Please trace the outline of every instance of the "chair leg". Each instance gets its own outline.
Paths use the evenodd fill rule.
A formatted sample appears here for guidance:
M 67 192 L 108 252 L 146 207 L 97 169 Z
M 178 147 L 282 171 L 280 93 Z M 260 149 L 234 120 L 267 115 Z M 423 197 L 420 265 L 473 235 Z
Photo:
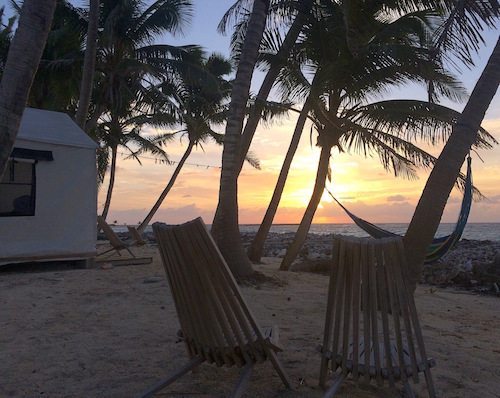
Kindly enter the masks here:
M 407 397 L 408 398 L 415 398 L 409 382 L 407 379 L 404 383 L 405 393 Z
M 277 356 L 276 352 L 272 349 L 268 349 L 267 352 L 269 359 L 273 365 L 285 386 L 290 389 L 292 388 L 292 384 L 290 379 L 280 360 Z
M 250 378 L 255 363 L 255 361 L 248 362 L 243 370 L 242 374 L 241 374 L 237 384 L 230 397 L 233 398 L 240 398 L 243 394 L 245 390 L 247 384 Z
M 338 374 L 336 378 L 334 379 L 332 384 L 327 391 L 323 397 L 324 398 L 333 398 L 337 392 L 340 386 L 344 380 L 347 374 L 343 372 L 339 374 Z
M 206 360 L 199 356 L 193 359 L 185 365 L 171 373 L 169 375 L 138 395 L 137 398 L 148 398 L 153 396 L 156 392 L 160 391 L 187 373 L 194 368 L 195 368 Z
M 436 396 L 432 376 L 429 368 L 423 371 L 425 376 L 428 392 L 430 398 L 435 398 Z
M 134 259 L 136 257 L 132 251 L 127 247 L 124 248 L 130 253 L 130 254 Z

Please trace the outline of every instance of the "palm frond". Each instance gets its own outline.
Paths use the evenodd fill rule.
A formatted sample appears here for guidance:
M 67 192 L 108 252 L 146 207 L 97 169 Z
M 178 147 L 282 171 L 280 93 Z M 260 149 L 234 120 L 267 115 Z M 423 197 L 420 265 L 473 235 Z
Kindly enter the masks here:
M 447 141 L 453 127 L 461 113 L 450 108 L 437 104 L 413 100 L 388 100 L 357 107 L 348 112 L 348 118 L 357 124 L 370 129 L 384 131 L 412 142 L 419 140 L 433 145 Z M 492 145 L 497 143 L 494 137 L 489 134 L 485 129 L 480 128 L 475 146 L 479 148 L 492 149 Z
M 435 37 L 435 47 L 441 49 L 455 57 L 468 67 L 474 65 L 472 53 L 477 52 L 480 46 L 485 43 L 482 33 L 485 28 L 496 28 L 500 14 L 500 5 L 498 0 L 487 0 L 483 1 L 475 0 L 461 0 L 457 1 L 448 1 L 445 7 L 447 18 L 437 31 Z M 447 58 L 449 62 L 456 65 L 451 58 Z
M 139 42 L 150 42 L 153 37 L 168 32 L 174 35 L 178 33 L 184 35 L 186 27 L 189 27 L 193 16 L 193 7 L 190 1 L 186 0 L 158 0 L 148 7 L 135 22 L 133 36 L 135 36 Z

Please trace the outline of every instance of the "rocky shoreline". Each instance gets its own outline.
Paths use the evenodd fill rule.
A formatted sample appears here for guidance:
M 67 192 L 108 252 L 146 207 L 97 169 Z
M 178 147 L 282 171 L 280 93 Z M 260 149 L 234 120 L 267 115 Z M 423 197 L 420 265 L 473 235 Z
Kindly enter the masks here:
M 422 277 L 420 282 L 438 287 L 446 287 L 450 286 L 482 293 L 490 293 L 500 296 L 500 241 L 486 241 L 462 239 L 453 249 L 434 264 L 424 266 Z M 332 253 L 332 239 L 330 235 L 322 235 L 310 233 L 297 258 L 292 267 L 296 271 L 326 272 Z M 294 233 L 270 233 L 263 249 L 263 257 L 273 257 L 282 258 L 285 254 L 287 248 L 294 237 Z M 251 233 L 242 233 L 242 238 L 245 248 L 249 246 L 255 234 Z M 153 233 L 146 233 L 143 238 L 150 243 L 157 243 Z M 128 233 L 119 233 L 122 239 L 130 238 Z

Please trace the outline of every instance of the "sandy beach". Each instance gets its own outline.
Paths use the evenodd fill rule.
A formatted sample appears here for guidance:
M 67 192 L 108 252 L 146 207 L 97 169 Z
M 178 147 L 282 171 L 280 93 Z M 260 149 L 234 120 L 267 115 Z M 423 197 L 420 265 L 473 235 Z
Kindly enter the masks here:
M 0 303 L 2 310 L 0 320 L 0 397 L 133 397 L 187 360 L 184 346 L 177 338 L 178 322 L 156 245 L 148 245 L 134 250 L 141 257 L 154 257 L 151 264 L 76 269 L 34 270 L 27 272 L 0 272 Z M 491 295 L 480 295 L 451 288 L 443 289 L 422 285 L 417 288 L 415 297 L 428 354 L 436 359 L 437 367 L 433 369 L 435 387 L 439 397 L 500 397 L 499 384 L 500 377 L 499 298 Z M 286 390 L 269 363 L 256 366 L 247 388 L 246 397 L 321 397 L 324 391 L 318 387 L 320 357 L 316 350 L 322 339 L 328 283 L 328 276 L 304 272 L 278 272 L 279 259 L 265 258 L 262 265 L 256 265 L 255 269 L 279 282 L 242 287 L 243 294 L 261 325 L 278 324 L 284 351 L 280 356 L 293 382 L 293 390 Z M 188 374 L 157 395 L 168 397 L 227 397 L 239 376 L 239 370 L 202 365 L 199 372 Z M 349 381 L 343 384 L 338 397 L 400 397 L 402 388 L 357 387 Z M 417 397 L 427 397 L 423 381 L 414 388 Z

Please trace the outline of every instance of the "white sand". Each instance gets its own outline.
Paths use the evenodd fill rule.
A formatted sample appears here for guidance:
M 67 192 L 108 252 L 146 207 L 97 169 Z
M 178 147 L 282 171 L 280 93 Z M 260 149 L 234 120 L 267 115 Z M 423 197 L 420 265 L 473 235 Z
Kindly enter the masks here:
M 0 397 L 132 397 L 187 361 L 184 345 L 177 340 L 178 321 L 155 245 L 135 249 L 141 256 L 154 256 L 153 264 L 114 267 L 110 269 L 73 270 L 29 273 L 0 273 Z M 437 367 L 432 371 L 437 392 L 439 397 L 500 397 L 500 365 L 499 298 L 469 294 L 450 289 L 434 291 L 421 285 L 416 291 L 416 301 L 428 354 L 436 359 Z M 318 385 L 320 357 L 315 348 L 322 340 L 328 278 L 323 275 L 278 271 L 278 260 L 267 258 L 256 269 L 283 282 L 283 286 L 267 285 L 241 288 L 260 324 L 278 324 L 285 351 L 279 355 L 293 382 L 294 390 L 285 390 L 270 363 L 256 366 L 247 388 L 247 397 L 322 397 L 323 391 Z M 228 397 L 240 370 L 201 365 L 199 372 L 188 374 L 161 392 L 157 396 L 180 397 Z M 402 388 L 358 388 L 350 382 L 344 382 L 338 397 L 400 397 Z M 417 397 L 426 397 L 423 380 L 414 389 Z

